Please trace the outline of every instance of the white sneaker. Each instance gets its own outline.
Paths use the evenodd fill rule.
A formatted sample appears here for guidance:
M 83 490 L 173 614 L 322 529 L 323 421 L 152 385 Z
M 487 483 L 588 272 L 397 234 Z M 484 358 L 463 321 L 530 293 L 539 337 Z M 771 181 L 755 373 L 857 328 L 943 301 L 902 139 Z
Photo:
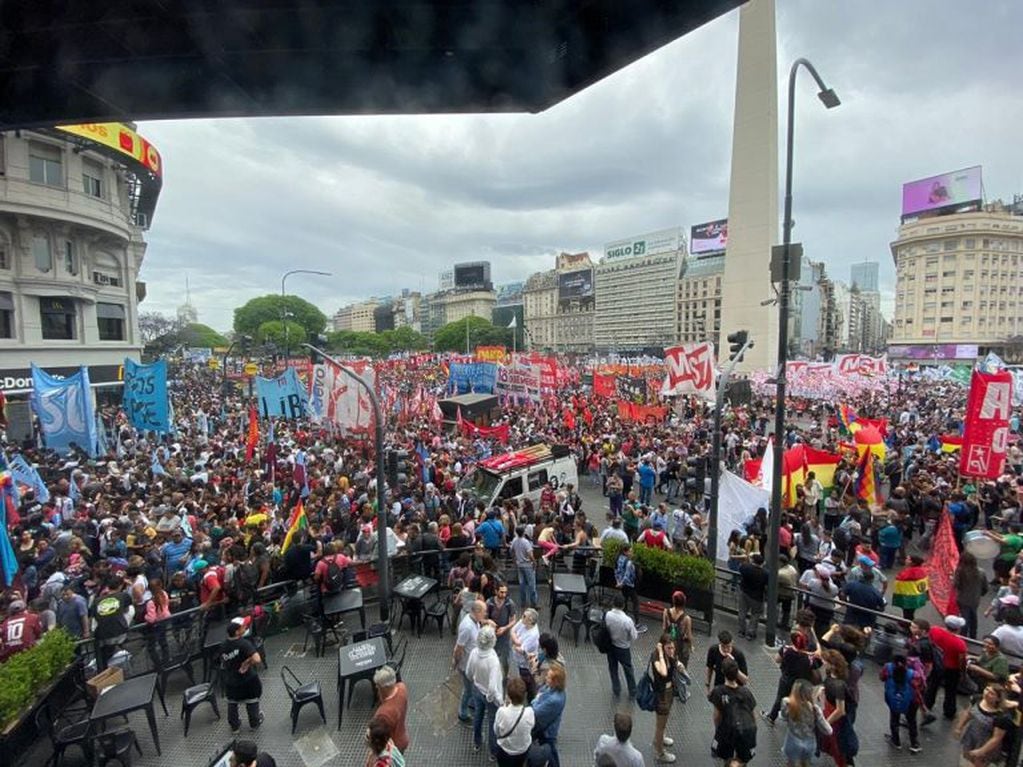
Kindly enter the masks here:
M 660 763 L 674 763 L 676 760 L 676 755 L 668 752 L 665 752 L 661 754 L 656 756 L 656 761 Z
M 664 735 L 663 740 L 663 746 L 669 748 L 673 746 L 674 742 L 673 738 Z

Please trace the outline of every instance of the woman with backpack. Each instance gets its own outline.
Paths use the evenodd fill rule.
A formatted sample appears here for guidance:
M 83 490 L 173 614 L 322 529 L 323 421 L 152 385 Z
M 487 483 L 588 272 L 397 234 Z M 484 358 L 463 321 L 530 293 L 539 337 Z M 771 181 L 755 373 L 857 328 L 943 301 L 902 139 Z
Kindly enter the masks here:
M 683 665 L 688 666 L 692 649 L 693 636 L 692 627 L 692 620 L 685 610 L 686 598 L 684 592 L 678 590 L 673 592 L 671 605 L 663 610 L 662 617 L 662 629 L 671 635 L 675 645 L 675 655 Z
M 788 727 L 782 749 L 787 761 L 788 767 L 809 767 L 814 758 L 817 746 L 817 730 L 825 737 L 831 735 L 832 729 L 820 707 L 813 700 L 813 685 L 805 679 L 798 679 L 793 682 L 788 697 L 784 698 L 780 707 L 781 715 Z
M 902 717 L 906 718 L 910 739 L 909 753 L 916 754 L 921 752 L 918 736 L 917 714 L 922 694 L 923 680 L 918 677 L 918 672 L 911 668 L 905 656 L 898 654 L 880 670 L 880 678 L 884 685 L 884 698 L 890 713 L 889 722 L 890 732 L 885 738 L 897 749 L 901 749 L 900 728 Z

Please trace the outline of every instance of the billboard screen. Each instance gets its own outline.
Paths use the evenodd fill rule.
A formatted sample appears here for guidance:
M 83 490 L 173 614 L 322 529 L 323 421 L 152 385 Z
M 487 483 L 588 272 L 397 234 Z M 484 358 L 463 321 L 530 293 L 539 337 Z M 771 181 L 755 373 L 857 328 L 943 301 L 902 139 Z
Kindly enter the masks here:
M 589 269 L 571 271 L 558 274 L 558 284 L 559 300 L 564 301 L 592 297 L 594 293 L 593 270 Z
M 615 260 L 677 251 L 681 249 L 684 241 L 684 236 L 681 227 L 677 227 L 650 233 L 606 244 L 604 250 L 605 260 Z
M 482 287 L 486 285 L 485 268 L 482 264 L 474 265 L 456 266 L 454 270 L 454 283 L 455 287 Z
M 728 219 L 721 219 L 691 227 L 690 248 L 690 255 L 710 254 L 719 253 L 726 250 L 728 231 Z
M 981 165 L 903 184 L 902 216 L 907 216 L 927 211 L 964 205 L 982 200 L 982 188 Z

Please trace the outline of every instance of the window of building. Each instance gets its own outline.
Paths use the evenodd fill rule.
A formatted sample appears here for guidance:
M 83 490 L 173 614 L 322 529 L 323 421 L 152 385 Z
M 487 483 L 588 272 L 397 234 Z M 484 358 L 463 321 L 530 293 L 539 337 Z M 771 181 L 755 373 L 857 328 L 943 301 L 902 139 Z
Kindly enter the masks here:
M 67 273 L 71 275 L 78 275 L 78 262 L 74 242 L 70 240 L 64 240 L 64 268 Z
M 941 309 L 954 309 L 954 301 L 941 301 Z
M 40 310 L 42 337 L 47 340 L 72 340 L 76 337 L 77 313 L 74 300 L 63 297 L 43 297 L 39 298 Z
M 11 268 L 9 253 L 6 243 L 0 244 L 0 269 L 7 270 Z
M 52 253 L 49 238 L 45 235 L 35 235 L 32 239 L 32 253 L 36 269 L 42 272 L 50 272 L 53 267 Z
M 120 341 L 125 340 L 125 311 L 123 305 L 106 303 L 96 303 L 97 321 L 100 340 L 109 341 Z
M 974 277 L 974 270 L 970 269 L 968 270 L 964 270 L 963 275 L 963 280 L 972 280 Z
M 961 302 L 961 308 L 965 310 L 966 309 L 972 309 L 973 305 L 973 301 L 969 300 L 968 300 Z
M 964 245 L 965 249 L 970 250 L 975 247 L 975 238 L 966 238 L 964 241 Z
M 83 190 L 86 195 L 98 198 L 103 198 L 103 169 L 101 165 L 87 159 L 83 159 Z
M 955 320 L 953 316 L 942 316 L 940 319 L 941 323 L 951 323 Z
M 47 144 L 32 142 L 29 147 L 29 166 L 30 180 L 35 183 L 44 184 L 52 186 L 63 186 L 62 157 L 62 149 Z
M 942 277 L 947 279 L 954 278 L 956 274 L 956 270 L 946 270 L 942 272 Z
M 14 311 L 13 294 L 8 291 L 0 291 L 0 338 L 14 338 Z
M 953 251 L 958 248 L 959 240 L 957 239 L 948 239 L 944 241 L 943 246 L 944 251 Z

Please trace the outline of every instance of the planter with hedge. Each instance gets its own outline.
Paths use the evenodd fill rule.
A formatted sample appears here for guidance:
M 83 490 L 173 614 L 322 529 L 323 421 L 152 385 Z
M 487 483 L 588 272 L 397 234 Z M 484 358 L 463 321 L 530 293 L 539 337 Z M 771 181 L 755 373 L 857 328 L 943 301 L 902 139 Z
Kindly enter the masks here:
M 0 736 L 6 736 L 15 730 L 25 716 L 35 710 L 38 703 L 48 695 L 69 670 L 75 657 L 75 641 L 66 631 L 58 628 L 46 633 L 34 647 L 12 656 L 0 666 Z
M 672 592 L 680 589 L 686 593 L 688 610 L 692 613 L 703 613 L 705 622 L 709 623 L 713 609 L 715 570 L 711 562 L 704 558 L 681 554 L 636 543 L 632 545 L 633 561 L 638 571 L 637 594 L 665 603 L 670 603 Z M 609 567 L 612 574 L 620 552 L 625 544 L 617 540 L 608 540 L 603 543 L 602 571 Z

